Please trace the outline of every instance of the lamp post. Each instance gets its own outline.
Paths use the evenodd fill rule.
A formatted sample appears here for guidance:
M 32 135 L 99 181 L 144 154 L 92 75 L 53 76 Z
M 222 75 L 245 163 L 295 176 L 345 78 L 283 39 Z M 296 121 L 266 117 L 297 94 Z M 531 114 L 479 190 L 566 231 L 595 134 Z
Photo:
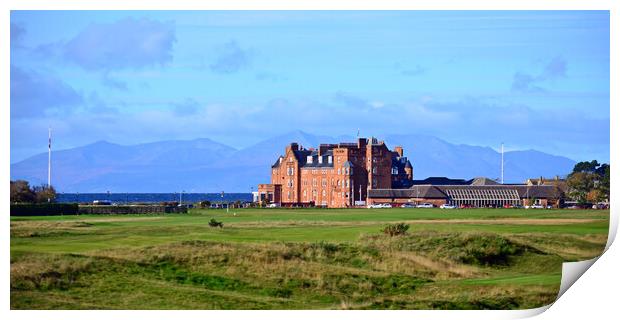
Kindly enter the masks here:
M 182 190 L 179 196 L 179 205 L 182 205 L 182 196 L 184 192 L 184 190 Z

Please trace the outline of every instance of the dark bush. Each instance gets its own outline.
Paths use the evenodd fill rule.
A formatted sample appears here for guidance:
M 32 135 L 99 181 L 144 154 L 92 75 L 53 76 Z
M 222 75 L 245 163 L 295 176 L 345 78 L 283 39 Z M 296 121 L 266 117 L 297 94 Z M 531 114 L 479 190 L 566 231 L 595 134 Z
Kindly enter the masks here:
M 213 217 L 209 222 L 210 223 L 208 223 L 210 227 L 218 227 L 223 228 L 223 223 L 221 222 L 216 221 Z
M 395 224 L 391 224 L 386 226 L 382 231 L 390 236 L 405 235 L 408 229 L 409 229 L 409 225 L 404 223 L 399 223 Z
M 209 208 L 211 206 L 211 202 L 207 200 L 203 201 L 201 201 L 198 203 L 198 207 L 201 208 Z

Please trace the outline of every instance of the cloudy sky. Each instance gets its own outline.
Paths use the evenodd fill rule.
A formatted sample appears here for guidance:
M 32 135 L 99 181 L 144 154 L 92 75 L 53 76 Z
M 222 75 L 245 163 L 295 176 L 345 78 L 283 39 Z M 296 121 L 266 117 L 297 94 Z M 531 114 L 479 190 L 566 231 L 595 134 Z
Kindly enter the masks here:
M 239 148 L 282 133 L 298 129 L 321 135 L 356 135 L 359 127 L 363 136 L 414 133 L 430 134 L 454 143 L 498 147 L 503 141 L 508 149 L 535 149 L 580 160 L 598 159 L 609 162 L 610 99 L 609 12 L 550 11 L 530 12 L 504 11 L 431 12 L 417 11 L 318 11 L 314 12 L 258 11 L 51 11 L 45 12 L 11 11 L 11 164 L 47 149 L 47 127 L 53 127 L 55 149 L 71 148 L 101 140 L 122 144 L 205 137 Z

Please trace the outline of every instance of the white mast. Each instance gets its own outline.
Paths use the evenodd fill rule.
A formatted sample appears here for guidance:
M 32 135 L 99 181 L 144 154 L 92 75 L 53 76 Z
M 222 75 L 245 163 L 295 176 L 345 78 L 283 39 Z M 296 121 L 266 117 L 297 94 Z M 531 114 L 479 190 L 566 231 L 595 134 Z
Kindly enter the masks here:
M 52 127 L 48 128 L 48 178 L 47 185 L 49 189 L 51 186 L 51 128 Z
M 504 184 L 504 145 L 502 142 L 501 147 L 501 184 Z

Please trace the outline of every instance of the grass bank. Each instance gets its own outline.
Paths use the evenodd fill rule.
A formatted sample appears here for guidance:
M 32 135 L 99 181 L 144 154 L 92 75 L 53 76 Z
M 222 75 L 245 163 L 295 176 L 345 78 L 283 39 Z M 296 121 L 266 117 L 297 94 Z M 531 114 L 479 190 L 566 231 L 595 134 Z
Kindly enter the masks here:
M 11 309 L 447 309 L 508 309 L 537 307 L 553 302 L 559 288 L 562 262 L 588 259 L 600 254 L 606 241 L 609 211 L 507 210 L 479 209 L 446 211 L 437 209 L 394 209 L 327 210 L 239 209 L 226 213 L 222 210 L 193 210 L 188 214 L 129 216 L 16 217 L 11 219 Z M 390 237 L 379 232 L 386 223 L 406 221 L 411 227 L 405 236 Z M 207 223 L 212 217 L 224 223 L 224 228 L 210 228 Z

